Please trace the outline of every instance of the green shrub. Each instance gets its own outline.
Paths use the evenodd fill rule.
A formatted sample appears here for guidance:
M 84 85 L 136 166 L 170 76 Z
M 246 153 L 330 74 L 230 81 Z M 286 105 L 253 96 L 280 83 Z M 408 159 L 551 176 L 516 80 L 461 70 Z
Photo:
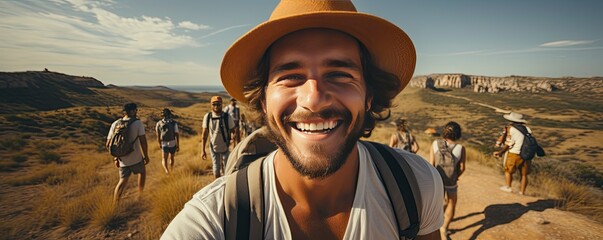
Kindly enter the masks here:
M 27 156 L 19 154 L 20 155 L 15 155 L 10 158 L 15 162 L 21 163 L 27 161 Z
M 40 158 L 41 162 L 47 164 L 53 162 L 60 163 L 61 161 L 61 157 L 58 153 L 50 151 L 42 151 L 40 154 Z
M 19 151 L 23 149 L 27 144 L 27 141 L 18 137 L 13 137 L 11 138 L 0 140 L 0 149 L 2 150 L 15 151 Z

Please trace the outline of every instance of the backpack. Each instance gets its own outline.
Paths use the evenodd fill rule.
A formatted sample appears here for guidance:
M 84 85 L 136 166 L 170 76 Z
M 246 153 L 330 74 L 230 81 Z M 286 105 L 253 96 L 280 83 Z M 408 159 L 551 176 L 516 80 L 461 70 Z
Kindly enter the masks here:
M 452 151 L 456 146 L 456 144 L 452 145 L 450 148 L 447 143 L 443 138 L 436 140 L 440 154 L 434 153 L 435 159 L 435 166 L 441 177 L 443 182 L 444 186 L 455 186 L 457 182 L 458 178 L 457 163 L 456 165 L 457 159 L 452 153 Z
M 161 119 L 159 125 L 158 130 L 160 134 L 160 139 L 163 141 L 170 141 L 175 140 L 175 127 L 176 123 L 173 119 L 169 119 L 165 120 Z
M 270 141 L 268 136 L 269 134 L 267 127 L 261 127 L 247 136 L 248 137 L 243 138 L 241 142 L 234 147 L 228 158 L 225 169 L 225 175 L 228 175 L 234 172 L 247 166 L 252 162 L 261 157 L 267 155 L 277 149 L 276 145 Z
M 134 151 L 134 144 L 138 138 L 138 135 L 134 140 L 128 139 L 130 138 L 128 133 L 131 125 L 139 119 L 134 118 L 129 120 L 118 119 L 112 136 L 110 140 L 109 149 L 111 155 L 118 158 L 125 156 L 129 154 Z
M 397 135 L 398 141 L 396 147 L 396 148 L 405 150 L 410 152 L 411 150 L 411 139 L 410 134 L 409 132 L 405 132 L 406 134 L 406 141 L 404 141 L 404 144 L 402 140 L 404 140 L 402 137 L 402 136 L 398 130 Z
M 217 118 L 213 117 L 212 112 L 210 112 L 205 115 L 207 116 L 205 124 L 208 128 L 208 130 L 210 126 L 209 121 L 210 123 L 210 118 L 213 119 L 219 119 L 219 123 L 218 126 L 220 130 L 220 132 L 225 143 L 228 144 L 230 143 L 230 136 L 229 132 L 230 128 L 228 124 L 229 122 L 228 120 L 229 114 L 225 112 L 222 112 L 220 117 Z M 226 127 L 226 134 L 224 128 L 224 127 Z M 211 140 L 210 143 L 211 145 Z
M 539 149 L 539 146 L 536 140 L 532 135 L 533 134 L 529 133 L 526 127 L 522 125 L 518 124 L 512 124 L 512 126 L 522 133 L 524 135 L 524 139 L 520 151 L 520 157 L 524 160 L 528 161 L 533 159 Z M 544 155 L 544 151 L 542 149 L 542 155 Z
M 257 159 L 247 166 L 227 176 L 224 200 L 225 209 L 224 228 L 225 239 L 229 240 L 240 239 L 264 239 L 263 232 L 265 222 L 264 213 L 263 171 L 262 166 L 266 156 L 262 156 Z M 398 226 L 399 239 L 414 239 L 419 231 L 420 224 L 418 203 L 422 203 L 417 181 L 412 170 L 405 159 L 391 148 L 379 143 L 360 141 L 369 151 L 391 203 Z

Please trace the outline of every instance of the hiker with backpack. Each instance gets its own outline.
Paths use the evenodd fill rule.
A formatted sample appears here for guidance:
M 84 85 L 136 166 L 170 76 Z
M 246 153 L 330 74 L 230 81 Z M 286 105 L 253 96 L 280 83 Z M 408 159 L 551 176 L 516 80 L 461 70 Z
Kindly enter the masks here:
M 162 165 L 166 174 L 169 175 L 173 169 L 174 165 L 175 152 L 179 151 L 179 133 L 178 126 L 177 122 L 173 118 L 173 113 L 167 108 L 162 109 L 162 119 L 156 123 L 156 130 L 157 140 L 162 151 Z
M 233 147 L 237 145 L 238 142 L 240 142 L 240 124 L 241 116 L 240 109 L 237 105 L 237 101 L 234 97 L 230 99 L 230 104 L 226 107 L 225 107 L 223 111 L 229 114 L 232 119 L 234 123 L 234 127 L 231 136 L 232 134 Z
M 211 111 L 204 116 L 203 120 L 201 145 L 202 149 L 202 158 L 203 160 L 207 159 L 206 148 L 208 137 L 209 136 L 210 153 L 212 160 L 212 168 L 215 178 L 221 177 L 225 170 L 226 163 L 229 155 L 229 146 L 231 134 L 235 125 L 232 118 L 228 113 L 222 111 L 222 98 L 219 96 L 212 96 L 210 100 L 211 106 Z
M 382 144 L 360 141 L 360 137 L 369 137 L 378 122 L 389 119 L 392 101 L 408 83 L 413 75 L 416 54 L 410 38 L 398 27 L 384 19 L 357 11 L 351 1 L 333 0 L 282 0 L 269 19 L 240 38 L 226 51 L 221 67 L 221 80 L 228 93 L 263 118 L 263 123 L 267 126 L 269 139 L 278 146 L 277 150 L 252 162 L 249 166 L 217 180 L 201 189 L 184 207 L 167 228 L 162 239 L 440 239 L 439 230 L 443 223 L 443 185 L 437 172 L 424 158 L 408 152 L 394 149 Z
M 506 153 L 504 158 L 503 167 L 505 175 L 505 185 L 500 187 L 501 190 L 507 192 L 512 192 L 512 175 L 518 168 L 521 173 L 521 181 L 519 194 L 524 196 L 528 181 L 528 175 L 530 172 L 531 161 L 536 154 L 536 152 L 541 150 L 532 134 L 531 129 L 525 125 L 527 123 L 522 114 L 514 112 L 509 113 L 502 116 L 511 123 L 503 130 L 503 135 L 505 140 L 501 150 L 493 152 L 493 156 L 498 157 Z M 545 155 L 543 153 L 538 155 Z
M 390 142 L 389 146 L 395 148 L 405 150 L 416 154 L 419 150 L 419 145 L 407 124 L 406 118 L 400 118 L 395 121 L 396 128 L 397 128 L 396 132 L 392 134 L 390 138 Z
M 462 175 L 465 170 L 465 157 L 466 159 L 465 147 L 457 143 L 462 134 L 460 125 L 458 123 L 451 121 L 444 126 L 442 133 L 442 138 L 433 141 L 432 146 L 430 149 L 429 162 L 436 168 L 439 173 L 444 185 L 445 201 L 444 220 L 444 224 L 440 230 L 441 238 L 444 239 L 448 239 L 449 231 L 449 225 L 454 217 L 456 205 L 458 197 L 458 178 Z
M 145 167 L 149 162 L 148 148 L 144 125 L 137 117 L 137 105 L 134 103 L 128 103 L 123 106 L 124 117 L 117 120 L 111 125 L 107 138 L 106 147 L 114 158 L 114 164 L 119 170 L 120 179 L 114 190 L 114 202 L 117 203 L 120 199 L 127 184 L 129 178 L 132 173 L 138 175 L 138 188 L 140 197 L 145 185 L 146 172 Z

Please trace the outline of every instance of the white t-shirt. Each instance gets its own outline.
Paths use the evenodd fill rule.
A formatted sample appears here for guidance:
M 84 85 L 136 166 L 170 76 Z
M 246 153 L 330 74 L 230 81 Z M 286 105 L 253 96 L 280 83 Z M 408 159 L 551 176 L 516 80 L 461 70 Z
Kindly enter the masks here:
M 223 111 L 228 113 L 233 119 L 235 122 L 239 120 L 240 116 L 240 109 L 238 106 L 228 105 L 229 106 L 225 107 Z
M 203 121 L 203 128 L 207 128 L 209 132 L 209 139 L 213 152 L 218 153 L 223 153 L 229 151 L 228 147 L 230 143 L 226 143 L 222 136 L 222 132 L 219 127 L 219 122 L 222 121 L 220 115 L 216 115 L 212 110 L 211 115 L 211 119 L 208 127 L 207 120 L 209 114 L 205 114 Z M 225 137 L 229 140 L 230 129 L 233 129 L 235 127 L 234 122 L 232 117 L 228 117 L 228 129 L 224 129 L 227 127 L 223 125 Z
M 515 128 L 515 127 L 511 126 L 510 128 L 509 126 L 509 134 L 507 135 L 506 144 L 510 147 L 508 151 L 509 152 L 517 154 L 520 154 L 521 148 L 523 144 L 524 136 L 520 131 Z M 531 129 L 528 127 L 524 125 L 529 133 L 532 133 Z
M 145 128 L 143 124 L 140 120 L 137 120 L 131 124 L 128 128 L 129 139 L 133 139 L 137 138 L 134 144 L 134 151 L 126 156 L 120 157 L 120 167 L 135 165 L 143 160 L 143 156 L 140 144 L 140 137 L 144 137 L 145 133 Z M 116 126 L 118 120 L 116 120 L 111 126 L 108 134 L 107 139 L 111 139 Z M 124 116 L 123 120 L 129 120 L 130 118 Z
M 175 147 L 177 143 L 177 141 L 175 138 L 174 140 L 166 141 L 161 141 L 161 147 Z M 158 121 L 155 128 L 158 135 L 160 134 L 160 125 L 163 120 L 164 122 L 164 119 L 163 119 L 159 121 Z M 174 122 L 174 131 L 175 133 L 179 133 L 178 126 L 177 122 Z
M 375 167 L 368 151 L 362 144 L 357 144 L 359 152 L 359 171 L 355 196 L 345 234 L 344 239 L 398 239 L 397 225 L 393 211 L 387 206 L 391 206 L 385 189 L 379 178 Z M 202 189 L 185 205 L 183 210 L 174 218 L 164 233 L 161 239 L 224 239 L 223 227 L 224 219 L 224 206 L 223 197 L 226 178 L 222 177 Z M 417 205 L 423 206 L 420 217 L 421 221 L 418 235 L 424 235 L 438 230 L 443 224 L 442 192 L 443 186 L 439 174 L 429 163 L 419 156 L 403 151 L 398 151 L 408 162 L 416 176 L 421 194 L 422 203 Z M 292 239 L 286 215 L 278 195 L 275 183 L 274 160 L 275 152 L 269 154 L 264 163 L 264 193 L 266 222 L 264 228 L 264 235 L 266 239 Z

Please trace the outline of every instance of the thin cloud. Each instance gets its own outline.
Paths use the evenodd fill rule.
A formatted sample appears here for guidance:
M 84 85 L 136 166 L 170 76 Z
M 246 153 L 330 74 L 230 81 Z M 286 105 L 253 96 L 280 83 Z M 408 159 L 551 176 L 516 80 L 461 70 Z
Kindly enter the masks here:
M 561 41 L 557 41 L 542 43 L 544 44 L 538 45 L 541 47 L 549 47 L 553 48 L 562 47 L 566 47 L 573 46 L 590 44 L 596 41 L 588 40 L 563 40 Z
M 460 56 L 465 56 L 478 55 L 483 54 L 489 52 L 486 50 L 476 50 L 472 51 L 456 52 L 451 53 L 435 54 L 420 54 L 421 56 L 432 57 L 441 57 Z
M 242 25 L 237 25 L 221 29 L 208 34 L 201 37 L 198 39 L 203 39 L 220 33 L 223 32 L 238 28 L 246 27 L 250 25 L 251 24 L 244 24 Z
M 188 29 L 190 30 L 194 30 L 209 29 L 210 27 L 206 25 L 198 24 L 193 23 L 189 21 L 183 21 L 178 24 L 178 28 Z

